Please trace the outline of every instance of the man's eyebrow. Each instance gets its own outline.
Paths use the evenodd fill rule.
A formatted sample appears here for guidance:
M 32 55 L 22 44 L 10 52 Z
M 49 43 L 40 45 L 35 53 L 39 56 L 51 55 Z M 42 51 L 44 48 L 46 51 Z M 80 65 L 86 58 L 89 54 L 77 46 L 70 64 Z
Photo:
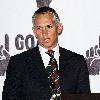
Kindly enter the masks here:
M 40 26 L 35 26 L 38 27 L 42 27 Z
M 54 24 L 48 24 L 45 26 L 52 26 Z
M 41 26 L 35 25 L 35 27 L 43 27 Z
M 34 27 L 41 27 L 48 26 L 52 26 L 54 24 L 48 24 L 43 26 L 41 25 L 37 25 Z

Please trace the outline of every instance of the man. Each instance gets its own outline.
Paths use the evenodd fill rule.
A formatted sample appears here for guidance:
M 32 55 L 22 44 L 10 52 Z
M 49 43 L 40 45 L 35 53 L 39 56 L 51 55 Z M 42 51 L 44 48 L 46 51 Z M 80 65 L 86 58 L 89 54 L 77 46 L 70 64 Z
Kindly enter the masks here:
M 83 56 L 77 54 L 63 48 L 59 46 L 58 41 L 58 36 L 62 31 L 63 28 L 58 15 L 57 14 L 54 9 L 47 7 L 41 7 L 36 11 L 32 17 L 33 27 L 33 32 L 38 41 L 38 45 L 32 49 L 22 53 L 15 56 L 10 59 L 6 74 L 6 78 L 3 91 L 3 95 L 2 96 L 3 100 L 52 100 L 56 100 L 52 98 L 60 98 L 60 94 L 73 93 L 90 93 L 89 78 L 88 70 Z M 60 99 L 55 99 L 58 100 Z

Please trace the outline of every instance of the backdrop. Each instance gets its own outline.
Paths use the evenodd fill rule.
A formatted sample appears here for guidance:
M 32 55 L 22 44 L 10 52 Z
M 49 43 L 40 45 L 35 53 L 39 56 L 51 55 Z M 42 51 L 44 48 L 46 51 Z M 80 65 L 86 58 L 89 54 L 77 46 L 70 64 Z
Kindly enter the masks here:
M 100 67 L 100 41 L 100 37 L 99 39 L 100 33 L 100 0 L 8 0 L 10 1 L 4 0 L 0 0 L 0 100 L 2 100 L 2 93 L 5 77 L 6 79 L 6 72 L 5 74 L 6 67 L 10 57 L 11 56 L 15 55 L 24 51 L 36 45 L 36 40 L 32 31 L 32 23 L 31 19 L 34 12 L 37 8 L 37 7 L 44 6 L 44 5 L 48 6 L 48 5 L 56 10 L 59 15 L 61 19 L 61 21 L 64 27 L 63 32 L 59 38 L 59 45 L 65 48 L 82 55 L 86 58 L 89 71 L 90 75 L 90 84 L 92 93 L 100 93 L 100 88 L 98 88 L 100 83 L 100 73 L 99 75 Z

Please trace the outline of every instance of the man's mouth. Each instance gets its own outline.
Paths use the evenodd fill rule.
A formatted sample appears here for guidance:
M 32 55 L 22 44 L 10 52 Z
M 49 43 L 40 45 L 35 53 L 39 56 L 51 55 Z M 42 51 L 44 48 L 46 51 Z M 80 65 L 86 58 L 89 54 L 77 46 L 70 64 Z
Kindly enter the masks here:
M 49 41 L 48 37 L 47 39 L 44 39 L 44 42 L 49 42 Z

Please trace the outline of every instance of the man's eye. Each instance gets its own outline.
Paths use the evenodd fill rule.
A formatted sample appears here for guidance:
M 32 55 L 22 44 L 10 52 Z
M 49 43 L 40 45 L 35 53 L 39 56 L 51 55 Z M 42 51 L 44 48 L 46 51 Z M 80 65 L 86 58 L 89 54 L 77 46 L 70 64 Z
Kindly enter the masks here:
M 51 25 L 47 25 L 47 28 L 52 28 L 52 26 Z
M 41 28 L 42 27 L 37 27 L 37 30 L 40 30 Z

